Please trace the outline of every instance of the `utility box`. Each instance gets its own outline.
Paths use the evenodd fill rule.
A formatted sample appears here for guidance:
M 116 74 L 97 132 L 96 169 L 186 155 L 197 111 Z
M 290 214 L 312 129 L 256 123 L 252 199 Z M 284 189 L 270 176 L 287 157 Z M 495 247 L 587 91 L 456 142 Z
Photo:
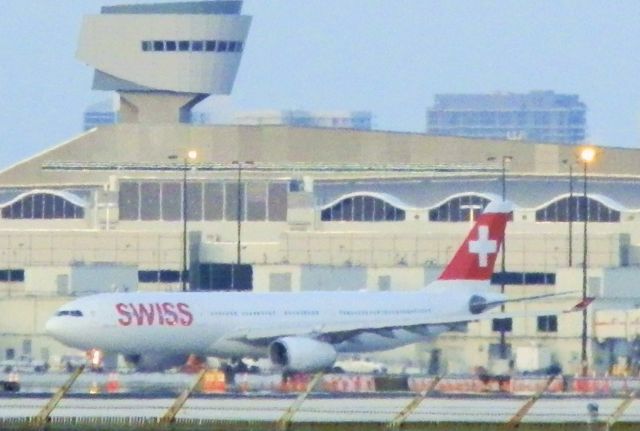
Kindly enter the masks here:
M 548 348 L 540 346 L 521 346 L 516 348 L 516 361 L 515 365 L 517 370 L 520 372 L 531 372 L 549 368 L 552 364 L 551 352 Z
M 137 290 L 138 278 L 138 271 L 137 266 L 128 265 L 106 264 L 76 264 L 71 266 L 70 277 L 70 293 L 73 295 L 83 295 L 107 292 L 121 291 L 121 292 Z

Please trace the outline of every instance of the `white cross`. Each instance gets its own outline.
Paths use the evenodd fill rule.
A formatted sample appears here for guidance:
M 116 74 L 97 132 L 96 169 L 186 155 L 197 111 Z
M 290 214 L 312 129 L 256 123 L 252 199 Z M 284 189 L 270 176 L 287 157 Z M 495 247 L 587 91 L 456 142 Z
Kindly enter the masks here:
M 478 239 L 473 241 L 469 241 L 469 252 L 478 255 L 479 263 L 480 267 L 488 267 L 488 255 L 497 252 L 497 241 L 489 239 L 489 230 L 488 226 L 484 225 L 478 227 Z

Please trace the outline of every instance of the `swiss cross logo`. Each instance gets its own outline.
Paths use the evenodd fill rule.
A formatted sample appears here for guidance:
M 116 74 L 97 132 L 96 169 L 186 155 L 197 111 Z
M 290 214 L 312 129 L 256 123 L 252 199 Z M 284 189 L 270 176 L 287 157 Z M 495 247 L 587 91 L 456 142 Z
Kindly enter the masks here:
M 478 240 L 469 241 L 469 252 L 473 254 L 478 254 L 479 267 L 488 267 L 488 257 L 489 255 L 497 252 L 497 241 L 489 239 L 489 229 L 487 225 L 478 226 Z

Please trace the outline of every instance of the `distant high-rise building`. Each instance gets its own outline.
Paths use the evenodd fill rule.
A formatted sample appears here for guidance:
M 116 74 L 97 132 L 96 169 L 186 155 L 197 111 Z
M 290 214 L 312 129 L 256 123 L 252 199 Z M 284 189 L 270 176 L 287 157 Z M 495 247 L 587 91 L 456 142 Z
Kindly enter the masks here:
M 371 130 L 372 126 L 372 114 L 368 111 L 346 111 L 314 112 L 299 110 L 275 110 L 271 111 L 248 112 L 236 115 L 234 123 L 242 125 L 281 125 L 307 127 L 340 128 L 362 130 Z
M 557 94 L 552 91 L 535 91 L 527 94 L 498 93 L 494 94 L 448 94 L 436 95 L 434 106 L 427 110 L 427 133 L 432 135 L 449 136 L 457 136 L 477 138 L 527 140 L 560 143 L 577 143 L 585 140 L 586 120 L 586 106 L 580 100 L 578 95 L 567 95 Z
M 118 103 L 117 98 L 114 99 L 101 101 L 90 106 L 85 110 L 83 117 L 83 130 L 86 131 L 101 126 L 113 124 L 117 123 L 117 119 Z
M 193 125 L 206 125 L 211 124 L 211 120 L 210 115 L 208 112 L 197 111 L 193 110 L 190 112 L 190 116 L 189 123 Z
M 119 101 L 119 97 L 115 97 L 111 100 L 106 100 L 94 104 L 88 107 L 84 113 L 83 130 L 86 131 L 96 127 L 107 125 L 116 124 L 118 121 Z M 203 112 L 193 110 L 189 112 L 189 124 L 198 125 L 205 125 L 210 124 L 210 116 L 208 112 Z

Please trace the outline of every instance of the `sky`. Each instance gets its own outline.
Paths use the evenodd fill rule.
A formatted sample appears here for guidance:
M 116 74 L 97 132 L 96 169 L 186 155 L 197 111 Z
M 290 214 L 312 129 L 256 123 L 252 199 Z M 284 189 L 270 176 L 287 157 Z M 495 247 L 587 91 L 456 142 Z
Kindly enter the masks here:
M 535 90 L 550 90 L 564 94 L 577 94 L 587 106 L 588 142 L 599 146 L 640 147 L 640 1 L 632 0 L 358 0 L 245 0 L 243 12 L 254 18 L 232 95 L 207 99 L 199 109 L 215 110 L 218 120 L 229 118 L 232 112 L 276 109 L 337 110 L 367 110 L 373 112 L 375 129 L 423 133 L 426 127 L 425 113 L 437 93 L 525 93 Z M 82 131 L 82 114 L 88 105 L 109 97 L 109 93 L 91 91 L 92 69 L 74 58 L 83 15 L 99 13 L 100 5 L 128 3 L 124 0 L 0 0 L 0 53 L 0 169 L 73 138 Z

